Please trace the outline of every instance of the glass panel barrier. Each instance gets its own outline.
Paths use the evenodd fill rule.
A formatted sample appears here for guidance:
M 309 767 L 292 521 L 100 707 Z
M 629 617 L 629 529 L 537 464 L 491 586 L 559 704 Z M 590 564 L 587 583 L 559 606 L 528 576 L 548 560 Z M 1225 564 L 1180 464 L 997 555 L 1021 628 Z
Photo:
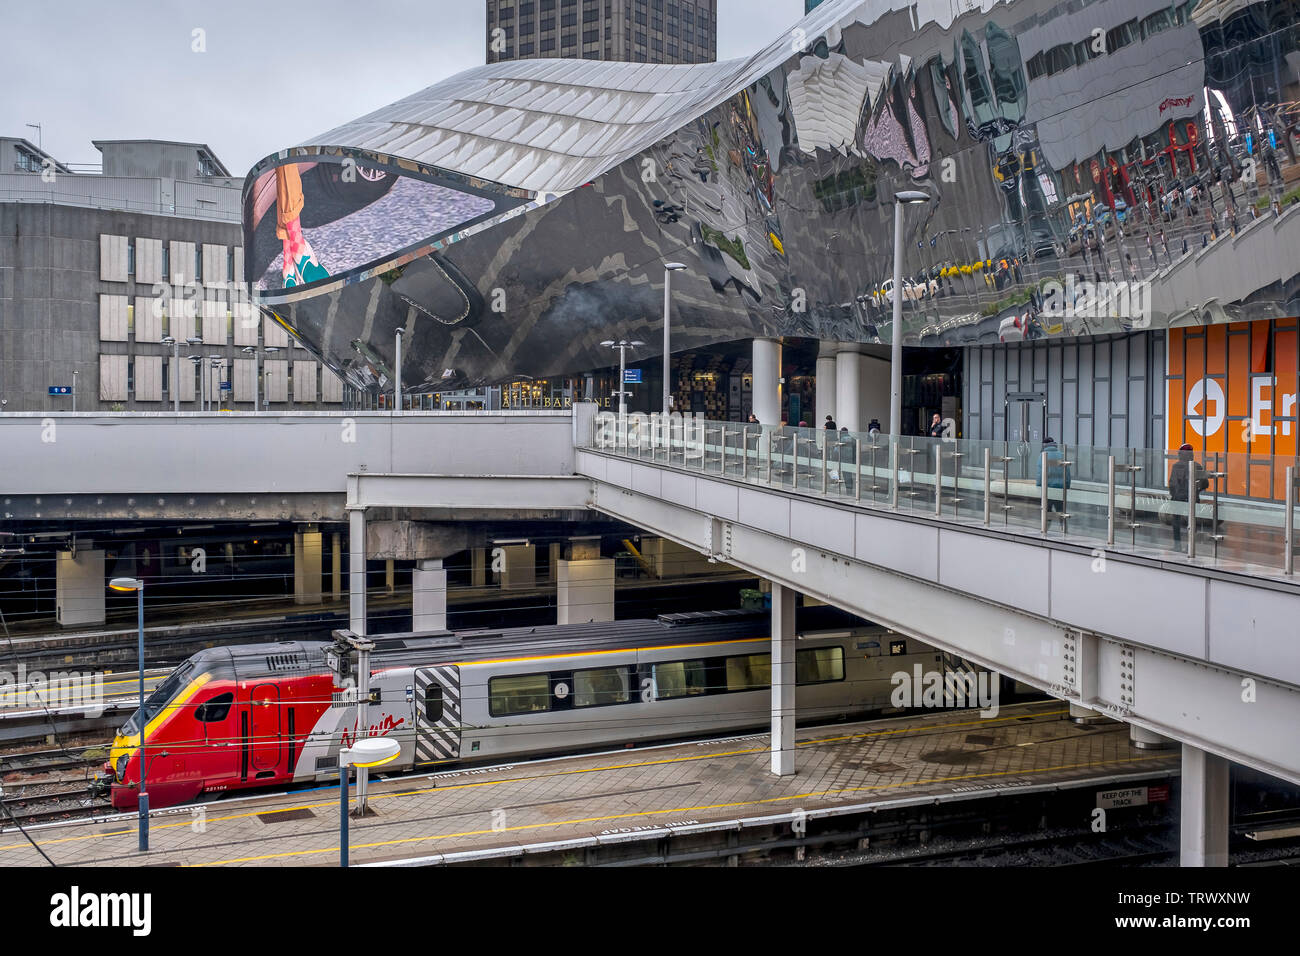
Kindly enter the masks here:
M 1290 501 L 1294 542 L 1297 460 L 1245 453 L 1212 453 L 904 436 L 893 439 L 881 434 L 730 422 L 707 422 L 695 416 L 598 414 L 586 446 L 614 455 L 873 510 L 889 511 L 1031 536 L 1268 576 L 1285 574 L 1290 551 L 1284 529 Z M 1189 496 L 1197 514 L 1190 521 Z M 1288 498 L 1288 473 L 1294 485 Z

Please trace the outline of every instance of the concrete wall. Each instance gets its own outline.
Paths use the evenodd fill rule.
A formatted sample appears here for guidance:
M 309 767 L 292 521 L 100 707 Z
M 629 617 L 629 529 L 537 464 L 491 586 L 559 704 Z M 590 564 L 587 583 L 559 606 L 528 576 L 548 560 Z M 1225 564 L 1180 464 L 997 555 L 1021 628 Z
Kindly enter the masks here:
M 159 411 L 171 406 L 170 369 L 167 393 L 151 400 L 135 395 L 101 399 L 100 356 L 149 356 L 172 362 L 172 349 L 160 344 L 164 320 L 151 314 L 157 298 L 154 283 L 182 274 L 187 282 L 194 280 L 194 248 L 199 244 L 218 275 L 204 275 L 205 282 L 227 280 L 226 250 L 241 251 L 242 231 L 238 223 L 51 204 L 0 202 L 0 395 L 4 411 L 71 411 L 71 397 L 48 395 L 48 386 L 72 386 L 76 371 L 77 411 L 109 411 L 119 402 L 126 410 Z M 206 343 L 197 349 L 181 345 L 182 377 L 195 374 L 185 357 L 196 352 L 221 355 L 229 365 L 244 344 L 253 344 L 236 315 L 234 342 L 227 329 L 228 292 L 224 288 L 205 290 L 218 303 L 195 317 L 194 301 L 175 289 L 165 296 L 169 333 L 185 337 L 201 330 Z M 332 372 L 323 369 L 319 386 L 312 375 L 304 376 L 312 387 L 294 398 L 295 405 L 326 408 L 343 398 Z M 123 275 L 123 251 L 128 241 L 135 245 L 135 271 L 121 281 L 103 277 Z M 182 409 L 198 410 L 197 398 L 183 385 Z M 162 249 L 170 253 L 170 276 L 161 275 Z M 307 351 L 290 352 L 295 362 L 310 359 Z M 127 306 L 131 306 L 132 330 L 128 330 Z M 241 407 L 251 410 L 251 393 Z
M 571 475 L 573 471 L 572 422 L 567 413 L 409 413 L 399 416 L 383 413 L 339 414 L 316 412 L 290 415 L 155 414 L 51 415 L 24 413 L 0 416 L 0 447 L 5 448 L 5 468 L 0 469 L 0 494 L 30 495 L 97 494 L 344 493 L 348 472 L 466 475 Z

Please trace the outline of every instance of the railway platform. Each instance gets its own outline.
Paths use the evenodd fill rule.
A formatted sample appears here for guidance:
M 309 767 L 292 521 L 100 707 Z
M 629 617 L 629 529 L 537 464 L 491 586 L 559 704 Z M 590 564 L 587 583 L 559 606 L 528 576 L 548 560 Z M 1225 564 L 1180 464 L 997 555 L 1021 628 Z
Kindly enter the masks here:
M 807 825 L 807 821 L 914 805 L 932 805 L 986 799 L 1000 794 L 1102 787 L 1178 773 L 1180 751 L 1135 749 L 1124 724 L 1075 725 L 1063 704 L 1051 701 L 1006 706 L 993 718 L 970 709 L 800 729 L 797 737 L 799 773 L 782 777 L 770 775 L 766 733 L 491 766 L 456 766 L 442 772 L 371 779 L 368 815 L 350 822 L 351 865 L 422 865 L 517 862 L 525 859 L 588 862 L 592 851 L 636 847 L 668 835 L 717 834 L 724 844 L 749 827 Z M 338 866 L 339 829 L 337 788 L 321 787 L 155 811 L 151 825 L 151 852 L 138 853 L 134 814 L 27 828 L 31 839 L 59 866 Z M 0 865 L 45 865 L 34 847 L 10 827 L 0 834 Z

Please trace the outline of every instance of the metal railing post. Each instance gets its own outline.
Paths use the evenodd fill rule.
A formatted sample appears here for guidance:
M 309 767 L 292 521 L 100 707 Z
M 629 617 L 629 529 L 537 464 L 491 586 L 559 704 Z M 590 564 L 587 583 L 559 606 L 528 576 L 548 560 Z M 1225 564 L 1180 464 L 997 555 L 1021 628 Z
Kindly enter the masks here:
M 1187 554 L 1189 560 L 1194 559 L 1196 555 L 1196 500 L 1198 496 L 1197 481 L 1194 458 L 1187 462 L 1188 493 L 1189 512 L 1187 522 L 1188 537 Z
M 942 460 L 943 456 L 941 444 L 937 444 L 935 448 L 935 517 L 941 516 L 942 497 L 941 493 L 942 489 Z
M 891 459 L 892 477 L 890 497 L 890 506 L 891 510 L 897 510 L 898 498 L 899 472 L 898 459 L 899 445 L 898 436 L 891 436 Z
M 1284 513 L 1284 572 L 1289 575 L 1294 574 L 1294 513 L 1296 502 L 1296 481 L 1295 466 L 1287 466 L 1285 473 L 1286 491 Z
M 1047 466 L 1048 456 L 1046 451 L 1041 451 L 1040 456 L 1040 476 L 1041 484 L 1040 507 L 1040 532 L 1046 536 L 1048 528 L 1048 496 L 1049 482 L 1047 472 Z
M 991 503 L 991 448 L 987 447 L 984 450 L 984 461 L 983 465 L 984 477 L 984 497 L 983 524 L 986 528 L 990 525 Z
M 720 472 L 722 476 L 726 476 L 727 460 L 727 432 L 726 423 L 720 424 L 720 441 L 721 445 Z
M 1115 543 L 1115 514 L 1116 492 L 1115 478 L 1116 472 L 1116 464 L 1114 455 L 1109 455 L 1108 460 L 1107 501 L 1107 545 L 1113 547 Z
M 768 440 L 766 444 L 766 461 L 767 483 L 771 486 L 773 475 L 772 448 L 774 441 L 774 434 L 771 432 L 767 432 Z
M 741 434 L 742 436 L 742 481 L 747 481 L 748 477 L 748 436 L 749 430 L 747 424 L 742 426 Z
M 832 433 L 826 432 L 826 437 L 822 440 L 821 483 L 821 492 L 823 496 L 827 493 L 827 447 Z
M 862 478 L 860 466 L 861 464 L 861 453 L 860 438 L 855 436 L 854 441 L 855 452 L 854 455 L 854 478 L 855 500 L 861 501 L 861 492 Z M 873 474 L 873 494 L 874 492 L 874 472 Z

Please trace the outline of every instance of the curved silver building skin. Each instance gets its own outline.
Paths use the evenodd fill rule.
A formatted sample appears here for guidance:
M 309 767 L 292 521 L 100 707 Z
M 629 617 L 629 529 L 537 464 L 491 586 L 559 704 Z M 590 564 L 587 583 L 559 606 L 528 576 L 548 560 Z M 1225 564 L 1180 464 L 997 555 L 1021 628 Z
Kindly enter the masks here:
M 395 330 L 403 329 L 402 380 L 410 386 L 464 387 L 519 377 L 543 377 L 609 365 L 602 339 L 640 339 L 647 357 L 661 340 L 663 263 L 687 264 L 673 280 L 673 347 L 680 350 L 751 337 L 801 336 L 866 344 L 891 341 L 893 195 L 921 189 L 931 200 L 905 211 L 903 337 L 908 346 L 952 346 L 1278 317 L 1300 313 L 1300 212 L 1289 202 L 1300 181 L 1295 132 L 1300 29 L 1291 3 L 1012 0 L 953 15 L 954 5 L 828 0 L 750 59 L 689 66 L 542 59 L 475 68 L 259 162 L 245 186 L 246 263 L 256 300 L 357 388 L 391 379 Z M 356 182 L 392 176 L 409 195 L 452 196 L 456 214 L 404 222 L 392 237 L 367 235 L 339 272 L 290 288 L 277 287 L 276 268 L 250 250 L 276 250 L 268 224 L 258 234 L 254 186 L 287 162 L 365 172 Z M 348 223 L 340 218 L 330 242 L 346 247 Z

